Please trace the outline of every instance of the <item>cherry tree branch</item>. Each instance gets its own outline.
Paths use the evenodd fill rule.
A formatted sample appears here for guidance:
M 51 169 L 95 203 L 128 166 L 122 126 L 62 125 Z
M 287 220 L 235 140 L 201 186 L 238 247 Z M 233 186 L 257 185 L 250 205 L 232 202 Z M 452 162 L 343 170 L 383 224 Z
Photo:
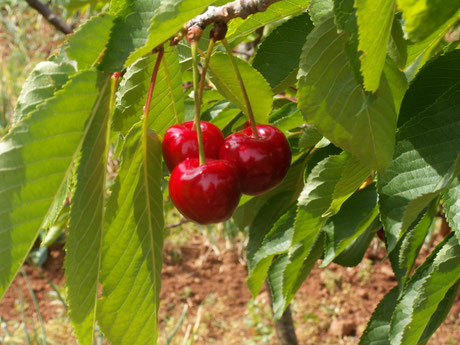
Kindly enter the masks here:
M 211 23 L 222 22 L 226 23 L 230 20 L 238 17 L 244 19 L 250 15 L 255 13 L 264 11 L 272 4 L 280 0 L 236 0 L 218 7 L 211 6 L 202 14 L 201 14 L 189 21 L 186 25 L 187 29 L 197 25 L 203 29 Z
M 68 25 L 65 21 L 52 11 L 48 5 L 38 0 L 26 0 L 28 4 L 43 16 L 48 22 L 54 26 L 60 31 L 65 34 L 69 34 L 73 32 L 72 27 Z

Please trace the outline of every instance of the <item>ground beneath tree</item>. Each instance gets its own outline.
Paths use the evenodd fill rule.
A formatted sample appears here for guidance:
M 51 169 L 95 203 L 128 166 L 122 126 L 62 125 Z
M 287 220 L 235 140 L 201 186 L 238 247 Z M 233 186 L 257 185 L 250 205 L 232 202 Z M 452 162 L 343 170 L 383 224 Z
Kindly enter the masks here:
M 186 245 L 178 247 L 167 244 L 164 257 L 163 280 L 160 313 L 160 345 L 165 343 L 163 329 L 170 335 L 185 307 L 186 316 L 171 344 L 182 344 L 184 337 L 190 338 L 195 334 L 195 344 L 216 344 L 220 345 L 243 344 L 276 344 L 271 321 L 267 294 L 264 289 L 255 300 L 251 300 L 250 294 L 245 282 L 247 272 L 241 256 L 235 249 L 213 249 L 203 244 L 202 237 L 196 237 Z M 293 316 L 300 344 L 357 344 L 359 337 L 378 302 L 396 283 L 388 260 L 384 260 L 384 250 L 376 242 L 368 251 L 365 259 L 358 267 L 344 268 L 334 264 L 324 269 L 315 268 L 302 286 L 292 305 Z M 25 265 L 25 271 L 38 301 L 39 307 L 49 338 L 57 344 L 75 344 L 63 304 L 56 298 L 56 294 L 47 279 L 62 287 L 64 280 L 62 266 L 65 255 L 61 245 L 51 247 L 50 256 L 42 269 L 45 276 L 38 270 Z M 37 323 L 37 314 L 27 285 L 20 273 L 0 304 L 0 315 L 14 334 L 21 334 L 20 297 L 22 293 L 28 327 Z M 460 294 L 447 319 L 430 341 L 429 345 L 460 345 Z M 429 254 L 426 249 L 422 256 Z

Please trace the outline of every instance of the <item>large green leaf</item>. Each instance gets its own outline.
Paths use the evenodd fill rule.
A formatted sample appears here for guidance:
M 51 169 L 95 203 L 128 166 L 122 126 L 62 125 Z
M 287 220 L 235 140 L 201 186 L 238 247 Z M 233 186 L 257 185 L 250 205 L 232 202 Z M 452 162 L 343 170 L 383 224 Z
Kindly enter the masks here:
M 109 1 L 110 0 L 57 0 L 57 2 L 71 12 L 71 13 L 79 9 L 83 10 L 90 6 L 94 6 L 97 5 L 101 6 Z
M 323 227 L 323 230 L 326 236 L 326 241 L 325 245 L 324 258 L 321 266 L 326 267 L 358 237 L 365 232 L 378 215 L 377 194 L 374 186 L 370 186 L 353 194 L 343 205 L 339 213 L 329 219 Z
M 23 86 L 16 105 L 14 117 L 16 123 L 24 117 L 37 108 L 37 106 L 49 98 L 67 82 L 70 74 L 74 73 L 75 69 L 69 64 L 65 63 L 59 64 L 49 61 L 46 61 L 38 63 L 26 80 Z
M 125 67 L 133 63 L 139 58 L 147 54 L 153 49 L 176 34 L 184 25 L 189 20 L 198 15 L 205 10 L 207 6 L 211 5 L 216 0 L 162 0 L 160 5 L 157 11 L 151 19 L 151 23 L 148 29 L 148 39 L 144 41 L 145 43 L 132 53 L 129 56 L 126 62 Z
M 8 135 L 4 137 L 0 143 L 0 283 L 0 298 L 4 294 L 14 276 L 25 259 L 39 232 L 41 224 L 64 182 L 72 163 L 82 144 L 82 139 L 100 106 L 109 82 L 107 78 L 94 71 L 86 71 L 74 75 L 64 87 L 14 127 Z
M 259 12 L 252 15 L 245 19 L 237 18 L 229 22 L 229 24 L 227 36 L 229 40 L 232 40 L 249 34 L 259 28 L 268 25 L 288 16 L 292 16 L 302 13 L 308 6 L 311 0 L 290 0 L 288 1 L 280 1 L 271 5 L 263 12 Z
M 406 122 L 433 104 L 435 100 L 439 97 L 451 87 L 460 81 L 460 50 L 455 50 L 439 57 L 423 67 L 412 82 L 409 89 L 405 95 L 403 101 L 398 119 L 398 126 L 402 126 Z
M 460 259 L 460 244 L 455 236 L 449 236 L 427 260 L 423 265 L 419 267 L 410 280 L 399 301 L 395 309 L 391 322 L 389 336 L 391 345 L 415 345 L 417 344 L 432 316 L 444 298 L 449 289 L 460 279 L 460 266 L 458 263 Z
M 309 18 L 308 14 L 304 13 L 289 20 L 278 27 L 265 39 L 259 47 L 253 61 L 253 67 L 257 69 L 265 78 L 273 89 L 279 85 L 291 74 L 296 72 L 298 68 L 301 51 L 307 35 L 313 28 L 313 24 Z
M 111 30 L 114 24 L 114 17 L 108 14 L 93 17 L 79 27 L 77 31 L 73 34 L 68 36 L 68 43 L 65 48 L 65 50 L 69 58 L 76 61 L 79 70 L 88 69 L 95 65 L 102 56 L 106 46 L 109 41 Z
M 248 63 L 236 57 L 235 58 L 244 82 L 255 118 L 257 123 L 268 123 L 268 118 L 272 108 L 273 100 L 273 93 L 268 83 L 260 73 Z M 210 80 L 223 95 L 242 110 L 247 115 L 247 110 L 239 82 L 234 71 L 231 67 L 231 62 L 229 58 L 226 54 L 217 51 L 211 58 L 208 74 Z
M 156 133 L 152 131 L 147 136 L 142 125 L 135 125 L 129 133 L 123 150 L 121 166 L 107 206 L 102 248 L 101 274 L 102 296 L 97 305 L 97 320 L 104 334 L 112 344 L 123 345 L 156 344 L 159 300 L 159 294 L 161 286 L 161 278 L 163 235 L 163 201 L 161 189 L 162 170 L 161 163 L 161 143 Z
M 299 78 L 298 91 L 299 107 L 308 123 L 314 124 L 322 134 L 332 142 L 351 153 L 363 163 L 372 168 L 382 170 L 391 162 L 394 146 L 394 139 L 397 119 L 391 91 L 383 74 L 378 93 L 374 95 L 366 94 L 355 78 L 349 63 L 345 49 L 348 41 L 347 34 L 342 32 L 338 35 L 333 16 L 327 16 L 310 34 L 303 49 L 298 77 Z
M 389 291 L 379 303 L 367 325 L 360 339 L 359 345 L 391 345 L 388 338 L 388 334 L 390 327 L 390 323 L 393 312 L 397 304 L 399 293 L 398 287 L 395 287 Z
M 84 139 L 75 176 L 75 183 L 70 212 L 70 220 L 66 242 L 66 252 L 65 263 L 67 296 L 71 321 L 80 344 L 85 345 L 91 345 L 93 340 L 95 319 L 95 308 L 98 290 L 103 225 L 104 221 L 104 206 L 106 166 L 108 149 L 107 145 L 110 92 L 111 88 L 107 87 L 93 121 Z
M 152 16 L 156 13 L 155 11 L 160 7 L 161 0 L 117 0 L 119 1 L 112 1 L 111 7 L 115 7 L 111 13 L 117 13 L 111 33 L 109 42 L 103 58 L 99 67 L 102 71 L 113 72 L 120 71 L 124 68 L 125 62 L 128 57 L 134 50 L 143 46 L 147 40 L 148 34 L 148 29 L 150 25 Z
M 429 1 L 423 0 L 397 0 L 398 7 L 403 13 L 403 17 L 405 20 L 404 28 L 410 39 L 414 41 L 419 41 L 425 38 L 434 32 L 447 21 L 453 17 L 460 17 L 460 0 L 433 0 Z
M 451 185 L 443 194 L 444 203 L 443 205 L 446 217 L 447 220 L 451 228 L 456 234 L 457 238 L 460 243 L 460 176 L 457 176 L 454 180 Z
M 430 107 L 416 117 L 406 122 L 398 134 L 396 149 L 393 161 L 384 174 L 379 175 L 378 185 L 381 216 L 385 228 L 388 250 L 392 252 L 398 240 L 427 205 L 433 199 L 448 186 L 458 171 L 460 151 L 460 118 L 459 114 L 460 104 L 460 82 L 445 93 Z
M 355 5 L 357 9 L 357 18 L 359 38 L 359 42 L 358 49 L 362 51 L 361 60 L 361 69 L 364 81 L 364 88 L 369 91 L 376 92 L 380 84 L 380 79 L 384 66 L 387 53 L 387 46 L 389 41 L 394 14 L 395 6 L 395 0 L 387 0 L 379 1 L 378 7 L 373 0 L 356 0 Z
M 178 56 L 175 48 L 170 48 L 164 55 L 157 77 L 150 107 L 150 127 L 162 135 L 172 124 L 182 122 L 184 118 L 184 96 L 182 88 L 182 73 L 179 65 Z M 131 128 L 134 123 L 140 121 L 152 74 L 156 59 L 156 55 L 151 55 L 141 58 L 128 68 L 123 78 L 120 83 L 116 98 L 116 106 L 113 121 L 113 129 L 126 132 Z

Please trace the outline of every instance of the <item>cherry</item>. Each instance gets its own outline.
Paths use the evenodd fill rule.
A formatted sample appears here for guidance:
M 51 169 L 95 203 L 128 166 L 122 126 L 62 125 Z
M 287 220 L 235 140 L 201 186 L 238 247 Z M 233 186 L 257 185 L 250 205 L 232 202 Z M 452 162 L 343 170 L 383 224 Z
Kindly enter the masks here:
M 183 123 L 174 125 L 169 128 L 166 132 L 163 139 L 162 148 L 164 159 L 169 171 L 173 171 L 174 167 L 184 160 L 192 158 L 198 158 L 199 154 L 196 130 L 192 129 L 193 125 L 193 121 Z M 209 122 L 201 121 L 201 127 L 204 145 L 205 156 L 208 158 L 217 159 L 219 158 L 219 152 L 225 138 L 219 128 Z
M 236 167 L 228 161 L 220 160 L 207 159 L 205 164 L 199 165 L 199 159 L 194 158 L 183 161 L 176 166 L 173 171 L 169 183 L 169 190 L 170 196 L 177 209 L 186 217 L 202 225 L 221 222 L 230 218 L 238 204 L 241 194 L 239 187 L 238 174 Z
M 376 233 L 378 237 L 381 241 L 385 242 L 385 239 L 384 230 L 385 229 L 381 228 L 376 232 L 378 233 Z
M 252 127 L 248 127 L 240 131 L 233 134 L 226 138 L 220 152 L 220 159 L 233 162 L 236 166 L 239 172 L 240 184 L 242 193 L 250 195 L 256 195 L 261 194 L 278 185 L 286 175 L 290 165 L 291 159 L 291 153 L 288 141 L 282 132 L 275 127 L 270 125 L 257 125 L 258 138 L 254 136 Z

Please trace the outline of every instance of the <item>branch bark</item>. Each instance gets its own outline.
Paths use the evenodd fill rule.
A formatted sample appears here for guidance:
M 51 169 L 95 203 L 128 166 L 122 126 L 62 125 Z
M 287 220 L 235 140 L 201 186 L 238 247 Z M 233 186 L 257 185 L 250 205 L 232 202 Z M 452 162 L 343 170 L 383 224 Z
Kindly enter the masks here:
M 268 6 L 281 0 L 236 0 L 218 7 L 210 6 L 203 14 L 199 15 L 191 20 L 186 24 L 186 28 L 188 29 L 194 26 L 198 26 L 203 29 L 211 23 L 220 22 L 226 23 L 230 20 L 239 17 L 243 19 L 247 18 L 250 15 L 258 12 L 262 12 L 266 10 Z
M 54 26 L 60 31 L 65 34 L 69 34 L 73 32 L 72 27 L 68 25 L 65 21 L 52 11 L 48 5 L 38 0 L 26 0 L 28 4 L 43 16 L 48 22 Z

